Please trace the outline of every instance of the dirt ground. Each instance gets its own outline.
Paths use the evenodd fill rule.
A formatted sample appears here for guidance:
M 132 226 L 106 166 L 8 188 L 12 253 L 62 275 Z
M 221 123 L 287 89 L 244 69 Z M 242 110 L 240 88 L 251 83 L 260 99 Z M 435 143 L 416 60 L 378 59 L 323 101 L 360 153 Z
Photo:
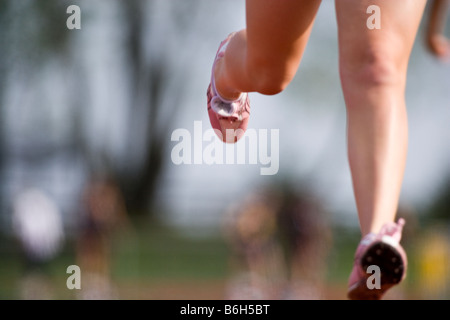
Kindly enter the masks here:
M 228 300 L 227 293 L 228 283 L 224 281 L 197 281 L 169 282 L 140 284 L 139 285 L 130 283 L 120 285 L 119 290 L 120 299 L 166 300 Z M 312 298 L 309 300 L 347 300 L 346 293 L 346 286 L 338 284 L 329 284 L 323 291 L 319 298 Z M 384 300 L 404 300 L 415 299 L 411 294 L 407 295 L 401 287 L 392 289 L 386 295 Z

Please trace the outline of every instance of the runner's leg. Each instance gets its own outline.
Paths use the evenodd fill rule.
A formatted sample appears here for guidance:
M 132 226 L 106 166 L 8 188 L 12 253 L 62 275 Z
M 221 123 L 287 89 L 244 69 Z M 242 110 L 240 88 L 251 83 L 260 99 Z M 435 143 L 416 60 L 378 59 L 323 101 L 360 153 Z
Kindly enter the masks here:
M 257 92 L 270 95 L 279 93 L 286 87 L 295 75 L 308 40 L 321 0 L 285 0 L 281 1 L 267 0 L 246 0 L 246 28 L 238 32 L 231 40 L 227 48 L 224 58 L 216 63 L 215 76 L 217 90 L 222 97 L 231 100 L 238 98 L 241 92 Z
M 362 234 L 375 233 L 379 232 L 382 225 L 395 219 L 404 173 L 407 151 L 408 136 L 407 117 L 405 102 L 405 92 L 408 64 L 411 52 L 424 9 L 427 0 L 399 0 L 393 1 L 371 0 L 339 0 L 335 1 L 338 27 L 341 81 L 347 109 L 348 129 L 348 154 L 357 208 Z M 366 23 L 370 15 L 366 11 L 370 5 L 377 5 L 381 11 L 381 29 L 369 29 Z

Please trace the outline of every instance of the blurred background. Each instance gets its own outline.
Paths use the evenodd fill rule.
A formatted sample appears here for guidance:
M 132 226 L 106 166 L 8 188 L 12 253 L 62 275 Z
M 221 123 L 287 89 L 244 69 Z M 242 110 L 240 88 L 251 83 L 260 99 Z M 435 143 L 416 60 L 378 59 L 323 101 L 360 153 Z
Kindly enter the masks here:
M 244 1 L 234 0 L 47 0 L 0 0 L 0 207 L 0 299 L 346 299 L 346 286 L 360 234 L 346 154 L 346 113 L 338 75 L 336 23 L 333 1 L 323 1 L 298 74 L 285 92 L 275 96 L 250 95 L 253 111 L 249 126 L 253 129 L 279 130 L 279 170 L 276 175 L 260 176 L 260 165 L 174 164 L 170 155 L 177 142 L 171 140 L 172 131 L 182 128 L 194 133 L 194 121 L 202 121 L 204 131 L 210 128 L 206 110 L 206 94 L 213 59 L 220 41 L 231 32 L 245 27 Z M 428 8 L 411 57 L 406 96 L 410 123 L 410 148 L 399 212 L 406 220 L 403 243 L 410 256 L 408 279 L 388 294 L 387 299 L 450 299 L 450 66 L 432 56 L 424 43 Z M 66 23 L 70 4 L 81 7 L 81 29 L 68 30 Z M 81 289 L 69 290 L 66 285 L 71 264 L 81 268 Z

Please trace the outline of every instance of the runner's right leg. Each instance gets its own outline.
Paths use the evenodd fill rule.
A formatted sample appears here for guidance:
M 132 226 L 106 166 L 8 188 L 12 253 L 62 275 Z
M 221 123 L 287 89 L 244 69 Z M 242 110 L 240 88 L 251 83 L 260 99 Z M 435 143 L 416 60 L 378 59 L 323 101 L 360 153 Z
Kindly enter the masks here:
M 308 40 L 321 0 L 285 0 L 281 1 L 265 0 L 246 0 L 246 14 L 247 28 L 236 33 L 230 41 L 224 56 L 216 65 L 215 76 L 217 89 L 221 96 L 227 99 L 237 98 L 241 92 L 257 92 L 270 95 L 281 92 L 293 78 L 296 72 Z
M 231 35 L 222 43 L 214 60 L 211 83 L 208 89 L 208 111 L 212 126 L 224 142 L 236 142 L 243 134 L 246 129 L 250 110 L 247 92 L 256 92 L 267 95 L 274 95 L 284 90 L 296 74 L 311 31 L 321 0 L 285 0 L 281 1 L 265 0 L 246 0 L 246 28 Z M 227 130 L 234 132 L 229 140 Z

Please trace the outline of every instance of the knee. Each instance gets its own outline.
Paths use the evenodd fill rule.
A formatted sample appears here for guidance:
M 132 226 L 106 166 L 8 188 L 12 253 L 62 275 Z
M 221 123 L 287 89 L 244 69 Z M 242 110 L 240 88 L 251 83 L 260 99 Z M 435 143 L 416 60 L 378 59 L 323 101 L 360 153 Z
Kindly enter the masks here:
M 406 77 L 406 66 L 398 57 L 387 50 L 366 50 L 368 51 L 352 56 L 340 58 L 340 76 L 344 87 L 347 85 L 363 87 L 387 87 L 401 85 Z

